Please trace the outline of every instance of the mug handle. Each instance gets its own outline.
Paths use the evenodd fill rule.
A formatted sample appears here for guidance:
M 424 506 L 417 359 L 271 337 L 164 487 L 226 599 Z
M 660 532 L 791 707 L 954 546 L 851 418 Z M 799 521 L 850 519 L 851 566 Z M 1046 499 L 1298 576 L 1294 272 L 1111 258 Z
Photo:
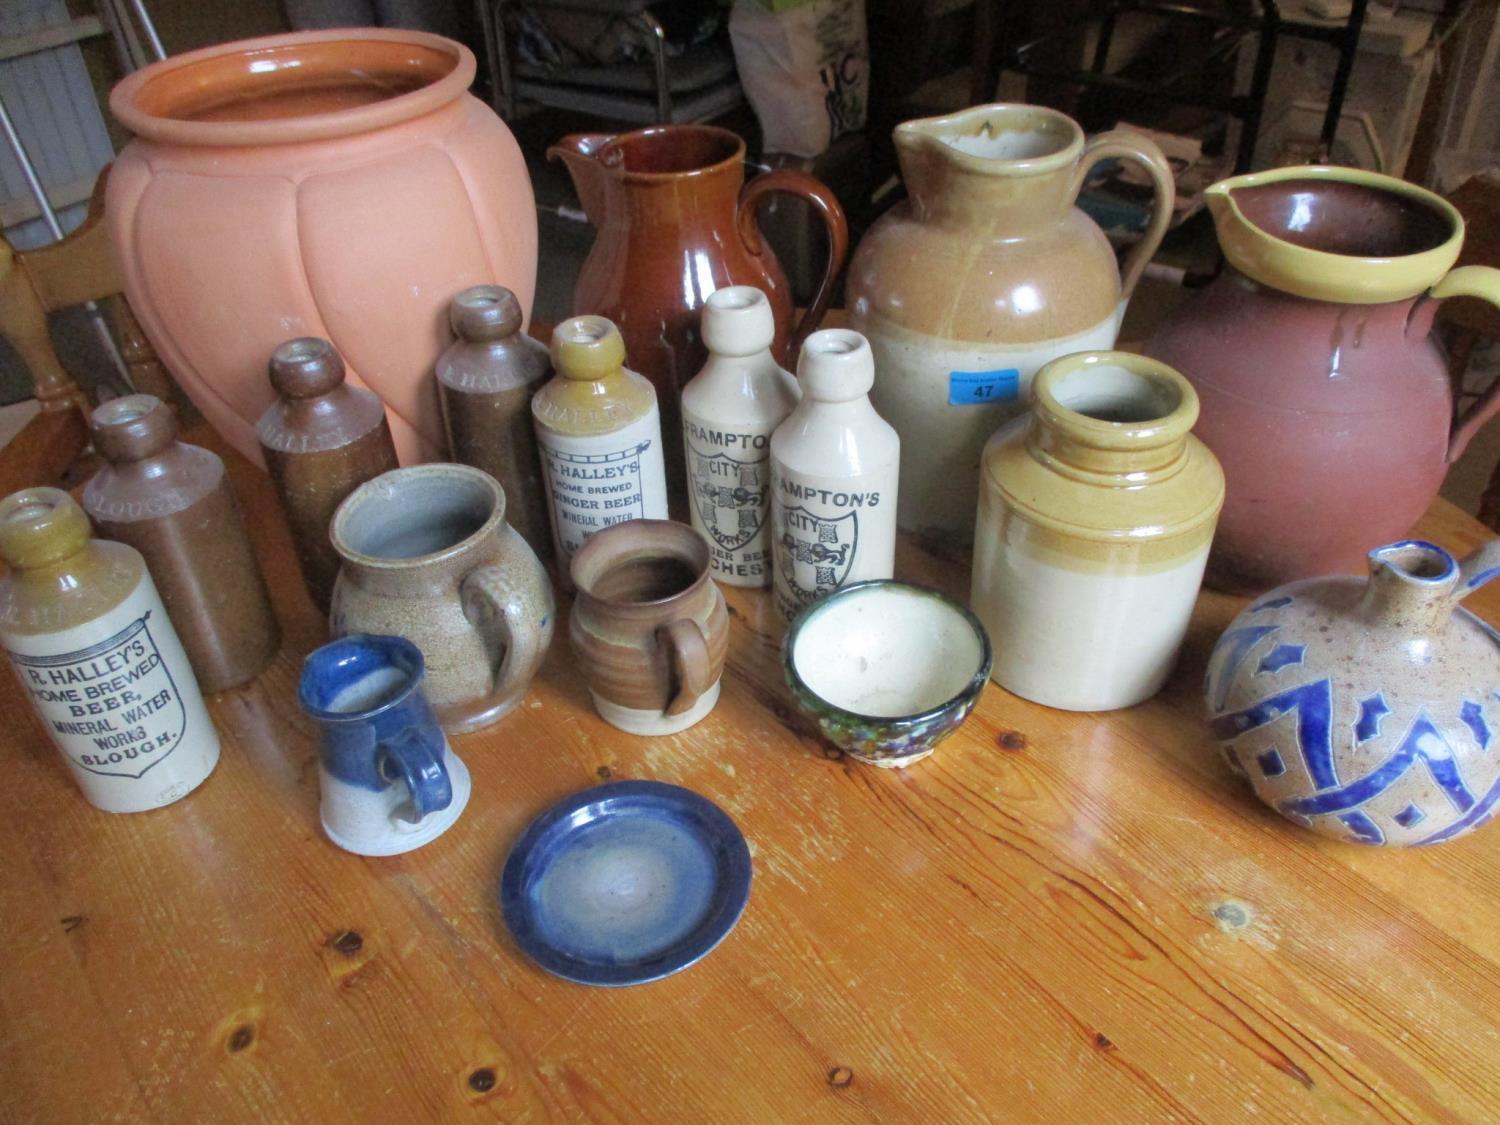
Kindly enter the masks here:
M 440 736 L 438 749 L 434 750 L 430 739 L 419 726 L 413 725 L 405 728 L 393 737 L 378 744 L 377 748 L 394 767 L 408 790 L 418 821 L 430 813 L 448 808 L 453 797 L 451 782 L 443 757 L 444 746 Z
M 1462 266 L 1452 270 L 1428 290 L 1427 297 L 1438 300 L 1454 297 L 1475 297 L 1500 308 L 1500 270 L 1483 266 Z M 1483 394 L 1457 419 L 1451 432 L 1446 461 L 1451 464 L 1460 458 L 1472 438 L 1500 408 L 1500 378 L 1496 378 Z
M 459 592 L 465 616 L 479 627 L 492 668 L 498 667 L 494 673 L 491 694 L 498 697 L 520 692 L 535 674 L 545 655 L 551 639 L 555 605 L 550 584 L 542 581 L 546 596 L 539 619 L 532 619 L 535 611 L 501 565 L 491 564 L 476 568 L 463 579 Z M 492 623 L 494 628 L 486 628 L 485 623 Z
M 690 619 L 676 619 L 659 627 L 656 634 L 658 643 L 667 649 L 671 668 L 679 688 L 664 712 L 668 715 L 680 715 L 691 709 L 712 685 L 710 681 L 711 665 L 706 640 L 699 626 Z
M 1128 301 L 1146 266 L 1159 247 L 1169 227 L 1175 201 L 1175 179 L 1165 156 L 1157 144 L 1149 138 L 1129 130 L 1115 129 L 1096 135 L 1086 144 L 1073 174 L 1067 195 L 1074 205 L 1094 164 L 1107 159 L 1130 159 L 1145 168 L 1153 184 L 1153 202 L 1151 218 L 1144 233 L 1127 255 L 1122 276 L 1122 300 Z
M 755 176 L 742 190 L 737 207 L 737 225 L 740 238 L 747 251 L 756 258 L 768 257 L 770 253 L 758 225 L 757 207 L 763 196 L 777 192 L 795 195 L 807 201 L 818 211 L 827 231 L 829 255 L 822 279 L 811 303 L 792 333 L 788 346 L 788 359 L 793 362 L 807 336 L 819 326 L 830 301 L 836 280 L 843 267 L 848 247 L 847 221 L 838 199 L 830 189 L 815 177 L 796 169 L 778 169 Z

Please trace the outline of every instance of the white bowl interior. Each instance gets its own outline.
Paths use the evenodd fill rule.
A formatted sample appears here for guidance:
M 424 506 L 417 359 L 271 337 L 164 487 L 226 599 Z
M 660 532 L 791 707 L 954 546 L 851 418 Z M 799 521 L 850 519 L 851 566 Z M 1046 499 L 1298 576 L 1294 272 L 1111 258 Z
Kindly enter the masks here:
M 811 691 L 829 703 L 856 714 L 886 718 L 908 716 L 934 708 L 957 696 L 977 674 L 983 658 L 983 644 L 967 617 L 940 597 L 897 587 L 876 586 L 842 596 L 813 615 L 800 629 L 791 655 L 797 673 Z

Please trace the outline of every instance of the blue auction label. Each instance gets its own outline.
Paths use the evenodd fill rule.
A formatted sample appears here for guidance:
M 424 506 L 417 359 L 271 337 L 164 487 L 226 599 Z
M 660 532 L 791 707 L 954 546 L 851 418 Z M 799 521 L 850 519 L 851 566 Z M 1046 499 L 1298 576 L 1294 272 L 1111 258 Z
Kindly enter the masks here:
M 953 405 L 965 405 L 984 404 L 1014 400 L 1019 396 L 1020 373 L 1018 369 L 1001 369 L 992 371 L 976 372 L 954 371 L 950 373 L 948 404 Z

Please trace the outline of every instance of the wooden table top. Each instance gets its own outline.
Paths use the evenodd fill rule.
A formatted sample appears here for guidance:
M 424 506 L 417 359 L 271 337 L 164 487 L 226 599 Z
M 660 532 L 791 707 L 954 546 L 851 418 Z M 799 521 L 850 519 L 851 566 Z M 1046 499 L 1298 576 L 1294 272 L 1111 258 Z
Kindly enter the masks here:
M 408 856 L 369 860 L 339 851 L 320 835 L 314 733 L 293 702 L 301 658 L 325 633 L 302 589 L 266 478 L 228 455 L 287 632 L 280 658 L 256 683 L 211 701 L 225 743 L 218 771 L 191 797 L 155 813 L 110 817 L 83 802 L 9 676 L 3 676 L 5 782 L 0 788 L 0 1121 L 387 1122 L 538 1119 L 771 1121 L 1044 1119 L 1095 1111 L 1111 1118 L 1491 1118 L 1500 1114 L 1500 828 L 1428 851 L 1386 852 L 1325 841 L 1282 822 L 1224 770 L 1200 719 L 1199 686 L 1209 646 L 1242 602 L 1205 593 L 1178 672 L 1157 700 L 1109 715 L 1073 715 L 1022 702 L 991 684 L 970 721 L 928 760 L 901 772 L 847 762 L 797 727 L 781 689 L 777 625 L 766 593 L 726 588 L 734 626 L 723 698 L 709 719 L 676 737 L 627 737 L 594 716 L 562 631 L 524 706 L 493 729 L 453 740 L 475 779 L 470 806 L 448 835 Z M 613 991 L 552 979 L 520 954 L 501 921 L 495 889 L 511 841 L 553 800 L 604 779 L 653 778 L 686 785 L 722 805 L 742 826 L 755 857 L 751 901 L 737 929 L 698 966 L 655 984 Z M 966 596 L 967 572 L 903 541 L 896 574 Z M 1439 501 L 1420 525 L 1423 535 L 1463 552 L 1487 535 L 1478 523 Z M 1500 621 L 1500 583 L 1467 603 Z

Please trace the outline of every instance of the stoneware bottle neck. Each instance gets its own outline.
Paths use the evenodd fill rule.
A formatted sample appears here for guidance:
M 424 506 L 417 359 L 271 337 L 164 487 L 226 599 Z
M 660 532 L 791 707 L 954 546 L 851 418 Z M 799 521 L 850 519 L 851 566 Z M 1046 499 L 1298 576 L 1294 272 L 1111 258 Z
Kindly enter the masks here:
M 144 461 L 169 452 L 176 446 L 177 426 L 170 408 L 154 396 L 146 394 L 134 394 L 111 400 L 94 409 L 90 419 L 91 436 L 101 457 L 114 464 Z
M 1187 437 L 1198 415 L 1198 398 L 1184 377 L 1167 366 L 1141 356 L 1117 352 L 1093 352 L 1066 356 L 1045 366 L 1033 382 L 1033 417 L 1028 434 L 1028 446 L 1034 456 L 1062 474 L 1112 487 L 1141 487 L 1173 476 L 1187 462 Z

